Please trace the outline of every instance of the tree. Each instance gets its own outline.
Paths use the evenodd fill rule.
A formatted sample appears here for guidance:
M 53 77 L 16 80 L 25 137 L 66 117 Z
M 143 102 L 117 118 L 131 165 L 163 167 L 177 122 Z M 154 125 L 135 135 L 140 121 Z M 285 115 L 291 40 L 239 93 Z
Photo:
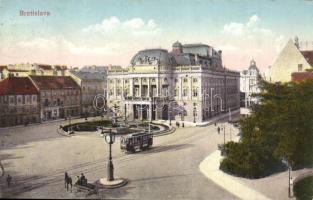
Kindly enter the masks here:
M 280 161 L 284 158 L 295 168 L 313 166 L 313 81 L 307 81 L 298 83 L 272 84 L 261 80 L 260 84 L 262 93 L 256 95 L 259 99 L 259 104 L 253 107 L 251 116 L 240 121 L 241 137 L 241 141 L 236 144 L 226 144 L 226 157 L 221 164 L 221 169 L 225 169 L 225 171 L 239 175 L 256 178 L 263 176 L 272 172 L 279 168 Z

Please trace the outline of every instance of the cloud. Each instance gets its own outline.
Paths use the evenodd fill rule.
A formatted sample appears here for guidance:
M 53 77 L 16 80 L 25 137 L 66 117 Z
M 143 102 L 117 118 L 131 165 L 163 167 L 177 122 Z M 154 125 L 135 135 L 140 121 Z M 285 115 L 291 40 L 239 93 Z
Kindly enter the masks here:
M 265 26 L 261 18 L 257 15 L 252 15 L 246 20 L 242 22 L 235 21 L 224 24 L 224 25 L 220 32 L 222 33 L 219 37 L 220 44 L 216 45 L 223 51 L 224 60 L 226 65 L 235 66 L 239 68 L 243 67 L 241 63 L 247 63 L 247 66 L 252 57 L 256 60 L 260 69 L 269 65 L 276 57 L 286 43 L 286 38 L 284 35 L 280 34 Z
M 260 27 L 259 22 L 261 21 L 259 17 L 256 15 L 254 15 L 249 18 L 249 20 L 245 23 L 232 22 L 224 25 L 222 33 L 228 34 L 236 36 L 240 36 L 253 37 L 253 36 L 261 34 L 262 35 L 271 35 L 273 34 L 271 30 L 269 29 L 264 28 Z
M 110 43 L 98 47 L 96 46 L 91 47 L 82 45 L 77 45 L 67 40 L 62 36 L 55 36 L 57 37 L 39 38 L 35 38 L 31 40 L 27 41 L 22 41 L 17 44 L 20 48 L 22 48 L 34 51 L 38 50 L 41 51 L 49 51 L 53 52 L 53 51 L 61 53 L 68 53 L 78 55 L 88 54 L 105 55 L 114 55 L 116 51 L 119 47 L 120 46 L 114 43 Z
M 280 52 L 282 48 L 283 48 L 286 43 L 286 37 L 283 35 L 281 35 L 277 37 L 274 42 L 276 52 Z
M 139 18 L 133 18 L 128 20 L 122 21 L 118 18 L 114 16 L 111 16 L 111 17 L 103 19 L 101 23 L 89 25 L 81 30 L 85 33 L 92 34 L 99 34 L 97 33 L 106 34 L 113 34 L 117 33 L 119 34 L 123 33 L 126 34 L 130 33 L 135 35 L 138 34 L 140 35 L 145 34 L 154 34 L 160 30 L 160 29 L 157 23 L 152 19 L 145 21 L 143 19 Z

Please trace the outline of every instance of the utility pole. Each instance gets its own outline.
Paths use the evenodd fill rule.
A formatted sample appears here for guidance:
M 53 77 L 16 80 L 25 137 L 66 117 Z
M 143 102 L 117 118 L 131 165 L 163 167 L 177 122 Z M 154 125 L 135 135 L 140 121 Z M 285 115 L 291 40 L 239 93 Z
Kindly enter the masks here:
M 229 107 L 229 123 L 230 137 L 230 141 L 232 141 L 232 137 L 231 128 L 231 123 L 230 125 L 231 119 L 231 112 Z
M 224 147 L 225 145 L 225 124 L 223 124 L 224 128 L 223 127 L 224 139 Z

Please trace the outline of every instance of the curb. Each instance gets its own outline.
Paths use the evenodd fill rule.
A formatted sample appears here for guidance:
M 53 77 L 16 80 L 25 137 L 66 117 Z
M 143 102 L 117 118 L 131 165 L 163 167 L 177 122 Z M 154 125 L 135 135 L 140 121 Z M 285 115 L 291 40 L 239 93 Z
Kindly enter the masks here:
M 67 137 L 72 137 L 70 135 L 66 134 L 65 133 L 62 129 L 61 131 L 60 128 L 57 128 L 57 133 L 62 136 Z M 62 132 L 62 133 L 61 134 L 61 132 Z
M 227 174 L 219 170 L 219 166 L 220 160 L 222 157 L 220 155 L 220 151 L 216 150 L 207 157 L 200 163 L 199 168 L 202 174 L 219 186 L 221 187 L 230 193 L 241 199 L 246 200 L 270 200 L 270 198 L 269 198 L 257 191 L 236 180 L 233 176 Z
M 0 178 L 4 177 L 5 171 L 3 166 L 0 160 L 0 167 L 2 172 Z
M 100 180 L 98 180 L 94 183 L 97 191 L 99 191 L 100 188 L 100 190 L 103 189 L 112 189 L 122 187 L 129 183 L 130 182 L 126 179 L 121 179 L 122 181 L 120 183 L 112 185 L 104 185 L 100 183 Z

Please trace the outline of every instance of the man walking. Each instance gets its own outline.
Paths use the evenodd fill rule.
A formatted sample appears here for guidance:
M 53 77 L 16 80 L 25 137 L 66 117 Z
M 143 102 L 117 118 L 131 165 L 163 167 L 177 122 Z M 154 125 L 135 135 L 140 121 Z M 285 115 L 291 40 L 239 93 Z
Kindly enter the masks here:
M 218 134 L 220 134 L 220 127 L 217 128 Z
M 7 179 L 7 183 L 8 187 L 10 187 L 12 179 L 12 178 L 8 173 Z

